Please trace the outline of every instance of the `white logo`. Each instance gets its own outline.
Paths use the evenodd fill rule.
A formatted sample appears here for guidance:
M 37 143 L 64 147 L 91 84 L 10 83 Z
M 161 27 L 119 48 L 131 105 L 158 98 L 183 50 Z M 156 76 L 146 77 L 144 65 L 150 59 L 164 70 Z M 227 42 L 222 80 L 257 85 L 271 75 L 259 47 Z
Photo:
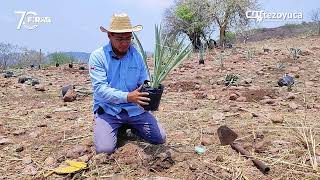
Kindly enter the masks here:
M 32 30 L 38 27 L 39 24 L 49 23 L 53 22 L 52 21 L 51 17 L 40 17 L 36 12 L 30 11 L 15 11 L 16 14 L 21 14 L 21 16 L 20 20 L 16 29 L 19 30 L 20 30 L 22 25 L 26 28 L 30 30 Z
M 249 19 L 256 19 L 257 22 L 260 22 L 265 19 L 280 20 L 292 20 L 303 19 L 303 13 L 291 13 L 293 12 L 288 13 L 284 13 L 280 12 L 276 13 L 268 13 L 264 11 L 246 11 L 246 17 Z

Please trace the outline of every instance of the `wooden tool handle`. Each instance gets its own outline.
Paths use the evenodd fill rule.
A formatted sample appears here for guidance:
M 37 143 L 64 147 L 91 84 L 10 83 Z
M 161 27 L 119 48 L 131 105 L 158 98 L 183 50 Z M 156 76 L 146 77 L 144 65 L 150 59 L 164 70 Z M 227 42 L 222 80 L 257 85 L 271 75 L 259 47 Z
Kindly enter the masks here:
M 260 170 L 265 174 L 269 172 L 270 170 L 270 168 L 261 161 L 252 157 L 248 151 L 247 151 L 242 147 L 238 144 L 234 143 L 233 144 L 232 142 L 231 147 L 234 149 L 238 152 L 239 152 L 245 156 L 246 158 L 250 158 L 252 160 L 256 167 L 260 168 L 258 169 Z

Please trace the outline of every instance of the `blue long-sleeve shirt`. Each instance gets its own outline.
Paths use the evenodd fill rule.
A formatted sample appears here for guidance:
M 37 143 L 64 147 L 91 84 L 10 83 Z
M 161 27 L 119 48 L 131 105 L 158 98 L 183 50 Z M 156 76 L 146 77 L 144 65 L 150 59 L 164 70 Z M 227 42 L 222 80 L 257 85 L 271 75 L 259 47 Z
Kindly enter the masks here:
M 123 109 L 127 111 L 130 117 L 138 115 L 144 112 L 144 109 L 138 106 L 134 103 L 127 103 L 127 97 L 129 92 L 133 91 L 146 80 L 149 80 L 148 74 L 143 60 L 139 52 L 131 45 L 126 55 L 120 59 L 118 59 L 113 51 L 110 43 L 96 50 L 91 53 L 89 61 L 89 72 L 91 79 L 94 93 L 93 96 L 94 100 L 93 105 L 93 109 L 94 113 L 101 105 L 105 112 L 111 115 L 116 116 Z

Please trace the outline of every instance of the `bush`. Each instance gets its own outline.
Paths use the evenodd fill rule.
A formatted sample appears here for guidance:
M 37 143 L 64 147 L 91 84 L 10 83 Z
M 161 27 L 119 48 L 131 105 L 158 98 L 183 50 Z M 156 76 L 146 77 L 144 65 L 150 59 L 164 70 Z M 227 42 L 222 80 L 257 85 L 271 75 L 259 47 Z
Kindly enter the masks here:
M 60 52 L 56 52 L 49 55 L 49 60 L 50 64 L 61 64 L 74 63 L 76 59 L 73 57 Z

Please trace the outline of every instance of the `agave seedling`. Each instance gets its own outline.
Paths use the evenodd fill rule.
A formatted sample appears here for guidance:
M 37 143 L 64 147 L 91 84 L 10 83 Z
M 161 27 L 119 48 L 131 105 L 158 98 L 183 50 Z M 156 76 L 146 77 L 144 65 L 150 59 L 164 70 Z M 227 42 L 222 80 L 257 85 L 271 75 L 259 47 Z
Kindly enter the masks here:
M 226 86 L 236 85 L 236 84 L 239 79 L 239 77 L 237 75 L 233 74 L 227 74 L 225 78 L 225 82 L 224 80 Z
M 290 55 L 294 58 L 292 59 L 297 60 L 299 58 L 299 54 L 300 56 L 302 52 L 301 49 L 295 48 L 291 48 L 289 49 L 288 49 L 290 53 Z
M 184 60 L 189 56 L 192 51 L 190 44 L 185 46 L 184 39 L 182 39 L 173 45 L 169 43 L 171 39 L 172 41 L 172 36 L 163 35 L 161 32 L 161 27 L 155 25 L 155 46 L 153 58 L 154 64 L 153 72 L 151 75 L 147 62 L 147 57 L 146 53 L 143 48 L 138 37 L 134 33 L 134 36 L 138 45 L 138 48 L 141 53 L 149 73 L 150 80 L 149 84 L 145 86 L 145 90 L 149 93 L 151 101 L 150 101 L 149 105 L 152 106 L 153 102 L 152 93 L 158 89 L 161 91 L 160 98 L 162 93 L 163 89 L 162 81 L 166 78 L 171 71 L 179 65 Z M 151 109 L 148 106 L 146 110 L 157 110 L 158 107 L 154 106 L 156 107 Z M 159 97 L 156 98 L 160 101 Z M 160 102 L 155 102 L 158 103 Z

